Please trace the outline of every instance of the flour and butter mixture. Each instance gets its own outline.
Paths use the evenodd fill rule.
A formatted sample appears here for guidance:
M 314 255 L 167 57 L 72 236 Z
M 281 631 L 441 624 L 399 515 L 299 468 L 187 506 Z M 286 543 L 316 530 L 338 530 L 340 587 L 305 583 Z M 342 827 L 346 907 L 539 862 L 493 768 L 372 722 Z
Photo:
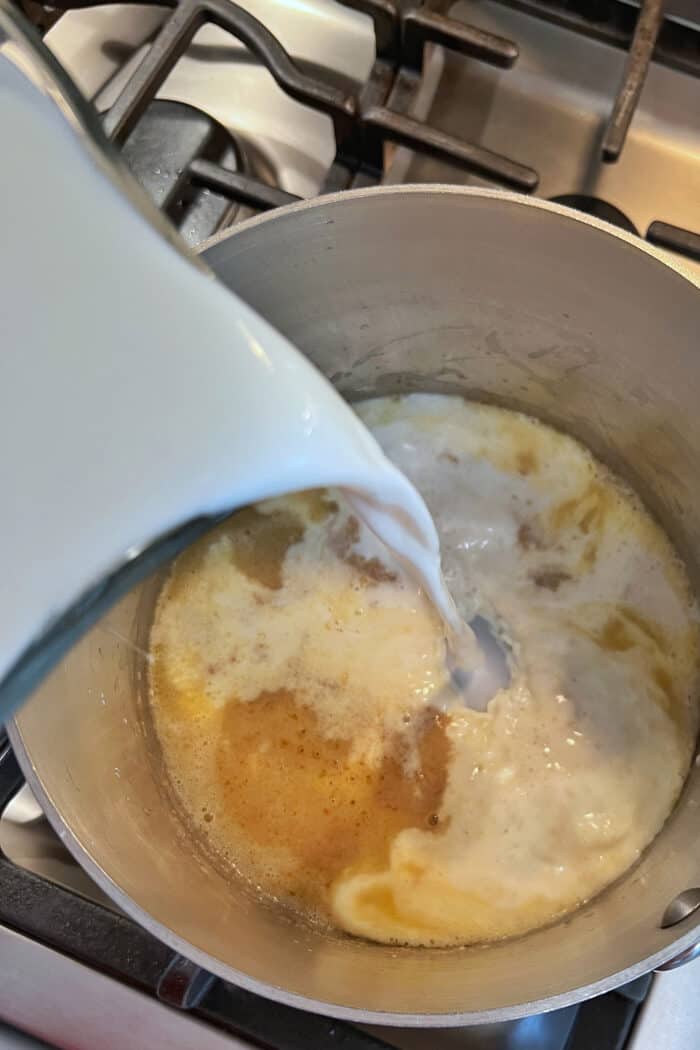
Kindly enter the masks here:
M 308 492 L 240 511 L 178 559 L 161 592 L 152 629 L 151 709 L 168 780 L 208 850 L 262 892 L 308 917 L 375 940 L 420 945 L 473 943 L 523 933 L 573 909 L 624 872 L 657 833 L 675 803 L 689 765 L 697 726 L 698 616 L 683 569 L 666 538 L 632 494 L 575 441 L 525 416 L 448 397 L 416 395 L 364 402 L 356 408 L 386 452 L 423 493 L 440 532 L 446 578 L 462 615 L 488 619 L 508 655 L 511 679 L 482 712 L 466 708 L 449 681 L 442 625 L 425 597 L 334 492 Z

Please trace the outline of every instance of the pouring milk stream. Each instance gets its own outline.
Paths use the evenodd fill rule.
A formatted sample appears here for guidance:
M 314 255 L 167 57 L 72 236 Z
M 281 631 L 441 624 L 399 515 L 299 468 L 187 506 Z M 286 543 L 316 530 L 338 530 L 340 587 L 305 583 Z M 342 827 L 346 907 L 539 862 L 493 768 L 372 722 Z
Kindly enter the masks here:
M 424 501 L 324 377 L 276 331 L 231 293 L 172 247 L 94 162 L 54 104 L 0 53 L 0 120 L 4 142 L 12 143 L 0 171 L 3 255 L 0 379 L 1 485 L 5 509 L 0 540 L 0 683 L 30 644 L 93 585 L 173 528 L 201 515 L 212 515 L 288 491 L 332 485 L 346 489 L 366 523 L 409 564 L 431 597 L 458 646 L 461 666 L 474 656 L 473 634 L 460 618 L 441 578 L 438 535 Z

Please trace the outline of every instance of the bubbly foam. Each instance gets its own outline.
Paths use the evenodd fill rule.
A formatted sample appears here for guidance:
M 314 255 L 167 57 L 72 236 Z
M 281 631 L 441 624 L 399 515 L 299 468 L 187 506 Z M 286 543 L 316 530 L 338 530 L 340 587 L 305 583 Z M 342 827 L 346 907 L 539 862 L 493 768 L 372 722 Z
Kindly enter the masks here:
M 337 493 L 314 492 L 270 502 L 236 515 L 178 560 L 160 596 L 152 633 L 151 707 L 168 775 L 187 813 L 215 852 L 268 894 L 350 932 L 382 941 L 417 944 L 472 943 L 525 932 L 573 909 L 623 873 L 658 832 L 678 795 L 689 764 L 697 725 L 698 619 L 683 568 L 665 536 L 633 495 L 578 443 L 524 416 L 447 397 L 414 395 L 366 402 L 356 408 L 390 458 L 412 480 L 428 504 L 440 534 L 446 578 L 462 616 L 484 615 L 494 627 L 509 654 L 511 681 L 481 713 L 462 707 L 450 686 L 441 625 L 430 603 Z

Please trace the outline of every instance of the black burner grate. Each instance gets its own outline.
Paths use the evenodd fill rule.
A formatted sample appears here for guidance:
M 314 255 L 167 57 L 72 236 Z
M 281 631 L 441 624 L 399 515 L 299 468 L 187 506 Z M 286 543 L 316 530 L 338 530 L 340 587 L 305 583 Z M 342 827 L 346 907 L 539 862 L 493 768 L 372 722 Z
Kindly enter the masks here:
M 256 18 L 229 0 L 156 0 L 157 5 L 173 8 L 135 71 L 103 119 L 106 132 L 119 145 L 125 142 L 152 103 L 165 78 L 188 47 L 197 31 L 208 22 L 224 29 L 248 47 L 290 97 L 332 117 L 337 153 L 321 192 L 351 187 L 359 179 L 364 186 L 381 180 L 385 145 L 390 142 L 444 160 L 457 168 L 526 193 L 534 191 L 538 183 L 537 171 L 434 128 L 410 115 L 421 76 L 425 44 L 436 43 L 451 50 L 504 68 L 516 61 L 518 50 L 514 43 L 453 19 L 428 5 L 401 13 L 391 0 L 348 0 L 346 5 L 372 16 L 376 43 L 376 61 L 366 84 L 358 97 L 301 70 L 271 32 Z M 204 164 L 197 162 L 192 173 L 197 183 L 237 201 L 243 201 L 261 210 L 289 200 L 270 193 L 270 186 L 242 172 L 231 173 L 228 167 L 209 160 Z M 101 6 L 112 0 L 61 0 L 61 10 Z
M 425 46 L 433 44 L 506 70 L 518 60 L 517 43 L 449 17 L 450 0 L 428 0 L 414 7 L 401 0 L 341 0 L 348 6 L 372 17 L 377 57 L 366 83 L 356 95 L 300 69 L 273 34 L 252 15 L 229 0 L 154 0 L 155 5 L 171 9 L 140 63 L 103 119 L 107 134 L 129 154 L 134 142 L 147 134 L 159 89 L 202 25 L 215 24 L 243 43 L 269 71 L 279 86 L 296 101 L 331 116 L 336 144 L 335 157 L 321 187 L 321 194 L 382 182 L 388 145 L 400 146 L 439 160 L 494 184 L 527 193 L 536 191 L 540 176 L 531 167 L 445 132 L 414 116 L 414 104 L 422 80 Z M 663 0 L 644 0 L 638 10 L 623 0 L 499 0 L 506 5 L 629 51 L 625 68 L 601 147 L 602 160 L 614 163 L 619 157 L 652 59 L 687 73 L 700 76 L 700 30 L 665 19 Z M 166 192 L 165 210 L 175 221 L 188 210 L 199 209 L 205 216 L 204 230 L 190 222 L 193 243 L 234 219 L 238 205 L 262 212 L 298 199 L 269 183 L 246 164 L 242 144 L 231 141 L 224 147 L 217 154 L 203 149 L 185 155 Z M 652 224 L 646 235 L 651 242 L 697 261 L 700 235 L 659 221 Z M 113 0 L 61 0 L 56 6 L 63 10 L 106 5 Z M 152 169 L 145 186 L 157 199 L 163 186 L 152 186 Z M 212 199 L 202 203 L 201 189 L 212 193 Z M 196 140 L 198 121 L 195 113 L 192 129 Z

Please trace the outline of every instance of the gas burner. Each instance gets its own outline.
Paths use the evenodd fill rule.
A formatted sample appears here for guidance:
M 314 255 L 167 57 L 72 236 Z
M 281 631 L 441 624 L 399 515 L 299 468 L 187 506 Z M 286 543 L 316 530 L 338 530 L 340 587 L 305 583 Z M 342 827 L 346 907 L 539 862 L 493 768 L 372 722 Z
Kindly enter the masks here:
M 191 168 L 196 161 L 215 163 L 231 173 L 247 170 L 247 160 L 243 147 L 223 125 L 202 111 L 181 102 L 157 99 L 149 104 L 144 114 L 127 138 L 122 151 L 125 161 L 142 186 L 178 229 L 186 241 L 193 246 L 235 220 L 241 207 L 197 184 Z
M 620 209 L 597 197 L 584 194 L 565 194 L 550 198 L 553 202 L 561 204 L 582 212 L 607 222 L 633 234 L 639 235 L 639 232 L 632 223 Z

